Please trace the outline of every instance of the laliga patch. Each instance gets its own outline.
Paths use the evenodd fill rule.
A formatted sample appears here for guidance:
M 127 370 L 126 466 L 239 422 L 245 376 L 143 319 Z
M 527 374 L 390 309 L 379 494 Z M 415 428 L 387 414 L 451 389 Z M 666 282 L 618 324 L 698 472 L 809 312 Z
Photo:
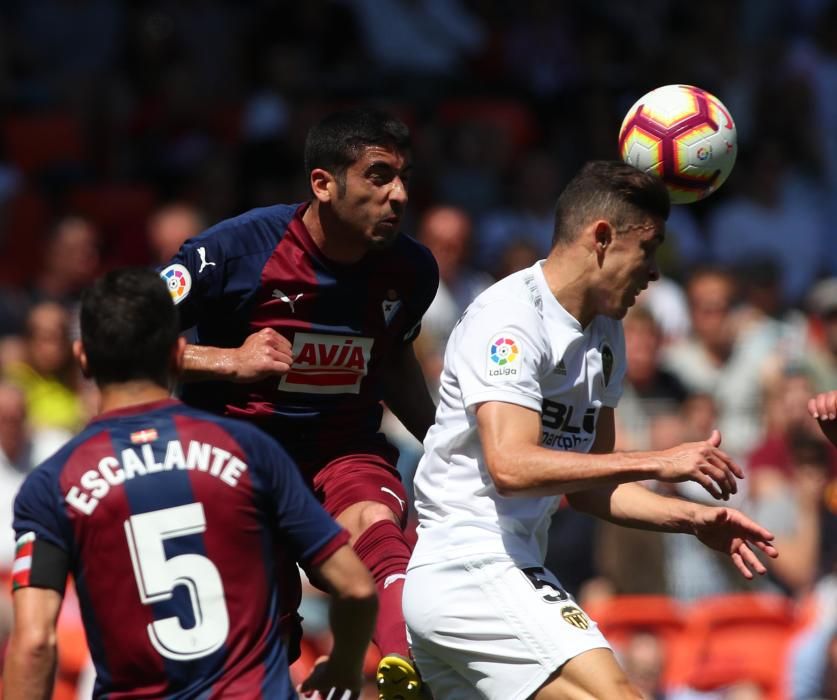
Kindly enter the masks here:
M 486 373 L 488 378 L 494 380 L 505 380 L 514 379 L 518 376 L 520 367 L 522 363 L 520 346 L 512 334 L 502 333 L 497 335 L 489 342 Z
M 191 289 L 192 283 L 191 275 L 186 267 L 180 264 L 172 264 L 161 271 L 160 276 L 166 283 L 172 299 L 175 305 L 181 302 L 187 296 Z

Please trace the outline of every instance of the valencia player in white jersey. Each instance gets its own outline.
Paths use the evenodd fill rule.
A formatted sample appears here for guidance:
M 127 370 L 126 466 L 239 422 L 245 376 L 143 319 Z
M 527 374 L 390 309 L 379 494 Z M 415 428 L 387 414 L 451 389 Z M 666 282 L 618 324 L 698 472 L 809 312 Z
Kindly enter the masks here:
M 598 161 L 587 164 L 565 189 L 557 204 L 553 248 L 546 259 L 493 285 L 471 304 L 448 341 L 436 419 L 425 440 L 425 452 L 415 479 L 419 539 L 409 565 L 403 603 L 415 659 L 434 696 L 451 700 L 474 698 L 509 700 L 568 698 L 638 698 L 597 627 L 561 587 L 560 574 L 543 568 L 548 522 L 562 495 L 577 509 L 626 526 L 693 534 L 707 545 L 728 554 L 746 579 L 765 570 L 752 548 L 776 557 L 771 533 L 731 508 L 706 506 L 658 495 L 636 483 L 650 478 L 671 482 L 696 481 L 722 501 L 735 492 L 743 471 L 720 448 L 721 434 L 660 452 L 614 452 L 614 409 L 620 397 L 626 362 L 621 320 L 642 289 L 659 277 L 655 256 L 670 208 L 667 192 L 658 180 L 622 163 Z

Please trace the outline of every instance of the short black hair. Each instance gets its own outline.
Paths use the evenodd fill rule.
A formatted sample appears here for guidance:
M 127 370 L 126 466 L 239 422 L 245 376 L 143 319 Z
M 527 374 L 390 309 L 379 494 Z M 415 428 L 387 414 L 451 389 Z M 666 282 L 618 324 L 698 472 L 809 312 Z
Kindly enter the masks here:
M 667 220 L 671 205 L 667 189 L 659 178 L 641 171 L 621 161 L 600 161 L 587 162 L 579 172 L 567 185 L 559 197 L 555 209 L 555 225 L 553 237 L 553 245 L 572 242 L 584 226 L 597 218 L 606 218 L 617 228 L 636 223 L 641 214 L 647 214 Z
M 147 268 L 132 267 L 112 270 L 101 277 L 82 293 L 80 316 L 81 340 L 88 360 L 89 372 L 98 385 L 140 380 L 149 380 L 166 388 L 169 383 L 171 353 L 179 334 L 179 322 L 178 313 L 165 283 L 156 272 Z
M 332 113 L 310 129 L 307 135 L 304 150 L 304 158 L 306 173 L 310 174 L 312 170 L 319 168 L 327 171 L 339 178 L 343 176 L 347 168 L 356 161 L 365 147 L 372 146 L 393 147 L 398 153 L 404 153 L 410 150 L 410 137 L 409 130 L 403 122 L 384 111 L 375 108 L 361 107 Z

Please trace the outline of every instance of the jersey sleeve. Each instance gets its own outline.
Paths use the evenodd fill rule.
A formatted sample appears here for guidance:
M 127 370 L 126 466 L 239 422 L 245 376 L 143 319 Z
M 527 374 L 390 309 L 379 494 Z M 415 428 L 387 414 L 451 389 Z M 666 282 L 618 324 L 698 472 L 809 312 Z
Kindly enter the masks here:
M 477 404 L 489 401 L 499 401 L 517 404 L 540 412 L 542 405 L 542 394 L 540 383 L 542 369 L 549 358 L 550 350 L 540 331 L 543 321 L 535 308 L 522 303 L 504 302 L 494 304 L 466 314 L 455 331 L 457 342 L 448 344 L 466 408 L 473 409 Z
M 180 313 L 181 327 L 185 329 L 197 325 L 203 318 L 211 316 L 218 306 L 226 291 L 226 270 L 227 254 L 223 235 L 210 230 L 205 234 L 186 241 L 171 261 L 159 271 L 161 277 L 166 283 L 172 298 Z
M 289 547 L 298 562 L 316 565 L 320 563 L 339 547 L 348 542 L 349 536 L 321 506 L 303 480 L 296 464 L 286 452 L 270 438 L 259 434 L 257 440 L 251 440 L 250 445 L 254 447 L 252 458 L 262 476 L 263 485 L 267 492 L 267 500 L 280 537 Z
M 37 469 L 28 476 L 15 499 L 13 527 L 16 539 L 16 552 L 13 567 L 13 588 L 31 587 L 50 588 L 63 594 L 70 565 L 70 528 L 63 510 L 63 500 L 54 479 L 49 471 L 42 467 Z
M 439 284 L 439 274 L 438 265 L 435 259 L 428 249 L 422 246 L 419 250 L 421 255 L 419 269 L 419 274 L 414 297 L 408 310 L 410 315 L 407 324 L 407 331 L 402 338 L 405 343 L 409 343 L 415 340 L 420 333 L 422 318 L 435 298 Z

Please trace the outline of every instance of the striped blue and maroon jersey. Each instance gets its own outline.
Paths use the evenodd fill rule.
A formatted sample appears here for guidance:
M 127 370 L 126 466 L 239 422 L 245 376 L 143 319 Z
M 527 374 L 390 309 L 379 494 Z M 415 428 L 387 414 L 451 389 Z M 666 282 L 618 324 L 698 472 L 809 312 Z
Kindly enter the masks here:
M 438 288 L 438 267 L 428 248 L 401 234 L 389 249 L 369 252 L 360 262 L 344 266 L 324 258 L 301 220 L 307 204 L 259 208 L 220 223 L 187 242 L 161 274 L 178 304 L 184 328 L 196 327 L 197 343 L 219 347 L 239 347 L 249 334 L 269 326 L 292 342 L 294 361 L 290 373 L 254 384 L 196 383 L 184 386 L 183 397 L 188 403 L 220 413 L 247 418 L 280 438 L 289 449 L 306 442 L 337 443 L 377 432 L 381 421 L 382 367 L 392 349 L 415 339 L 423 316 Z
M 171 399 L 105 413 L 90 423 L 85 430 L 27 477 L 16 499 L 14 526 L 19 544 L 13 585 L 48 587 L 56 587 L 38 580 L 39 550 L 66 553 L 66 566 L 74 576 L 87 637 L 97 674 L 94 697 L 111 700 L 133 698 L 295 698 L 289 675 L 287 650 L 282 642 L 278 621 L 282 593 L 276 577 L 276 556 L 287 555 L 298 561 L 317 565 L 348 540 L 348 536 L 322 509 L 303 482 L 294 463 L 273 439 L 246 423 L 208 414 Z

